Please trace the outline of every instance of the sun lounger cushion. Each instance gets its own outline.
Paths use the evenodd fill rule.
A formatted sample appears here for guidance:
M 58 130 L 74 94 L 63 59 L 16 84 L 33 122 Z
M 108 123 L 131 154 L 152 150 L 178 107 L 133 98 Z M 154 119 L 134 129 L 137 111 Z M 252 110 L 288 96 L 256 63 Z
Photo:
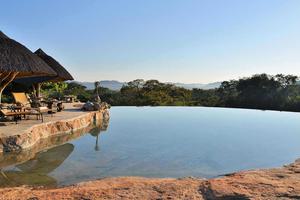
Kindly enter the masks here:
M 30 106 L 30 101 L 28 99 L 27 95 L 23 92 L 13 92 L 12 94 L 14 98 L 16 103 L 18 104 L 19 103 L 23 105 L 24 106 Z

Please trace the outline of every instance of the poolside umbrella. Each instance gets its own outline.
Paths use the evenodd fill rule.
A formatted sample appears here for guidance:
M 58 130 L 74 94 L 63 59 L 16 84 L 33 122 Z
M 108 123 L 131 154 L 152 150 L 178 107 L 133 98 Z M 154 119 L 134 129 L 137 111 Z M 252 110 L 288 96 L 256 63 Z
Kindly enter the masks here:
M 21 78 L 16 80 L 16 82 L 25 84 L 30 85 L 34 85 L 35 88 L 37 93 L 37 97 L 39 97 L 40 89 L 40 83 L 45 82 L 60 82 L 70 80 L 74 80 L 74 79 L 70 73 L 57 61 L 53 58 L 45 53 L 42 49 L 38 49 L 35 53 L 37 55 L 47 63 L 57 74 L 56 76 L 45 76 L 35 77 Z
M 16 77 L 26 77 L 46 75 L 49 76 L 55 76 L 56 72 L 51 68 L 38 56 L 34 54 L 28 49 L 23 45 L 5 35 L 4 33 L 0 31 L 0 104 L 1 100 L 2 93 L 6 86 L 13 81 Z

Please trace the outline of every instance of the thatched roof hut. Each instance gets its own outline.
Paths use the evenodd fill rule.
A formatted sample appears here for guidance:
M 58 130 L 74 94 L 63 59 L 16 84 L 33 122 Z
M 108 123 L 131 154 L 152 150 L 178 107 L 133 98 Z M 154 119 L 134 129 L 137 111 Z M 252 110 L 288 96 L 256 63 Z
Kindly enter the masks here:
M 31 51 L 21 44 L 5 35 L 4 33 L 0 31 L 0 73 L 5 73 L 18 72 L 17 77 L 35 76 L 44 75 L 51 76 L 56 75 L 56 72 L 51 68 L 38 56 L 32 53 Z
M 38 49 L 35 53 L 37 55 L 47 63 L 57 74 L 56 76 L 49 76 L 29 77 L 16 79 L 16 81 L 14 82 L 30 85 L 37 83 L 48 82 L 60 82 L 68 80 L 74 80 L 74 79 L 70 73 L 57 61 L 53 58 L 45 53 L 42 49 Z
M 38 49 L 35 53 L 37 55 L 47 63 L 57 74 L 58 75 L 54 77 L 56 78 L 51 79 L 52 82 L 57 82 L 69 80 L 74 80 L 74 79 L 70 73 L 57 61 L 53 58 L 45 53 L 42 49 Z
M 25 77 L 46 75 L 49 76 L 55 76 L 56 72 L 51 68 L 38 56 L 34 54 L 28 49 L 23 45 L 5 35 L 4 33 L 0 31 L 0 104 L 1 100 L 2 93 L 5 87 L 10 83 L 17 77 Z
M 41 85 L 42 82 L 60 82 L 70 80 L 74 80 L 74 79 L 70 73 L 57 61 L 53 58 L 45 53 L 42 49 L 39 49 L 34 53 L 46 62 L 57 74 L 56 76 L 46 76 L 32 77 L 28 77 L 16 79 L 16 81 L 15 82 L 28 85 L 33 85 L 34 87 L 35 93 L 37 97 L 40 97 L 40 93 Z

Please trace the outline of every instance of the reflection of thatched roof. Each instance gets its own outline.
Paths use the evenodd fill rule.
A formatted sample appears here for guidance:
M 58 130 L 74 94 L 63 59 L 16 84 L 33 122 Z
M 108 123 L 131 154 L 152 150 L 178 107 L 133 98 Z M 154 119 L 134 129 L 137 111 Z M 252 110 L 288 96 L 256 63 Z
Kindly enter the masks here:
M 36 55 L 31 52 L 31 51 L 21 44 L 10 38 L 0 31 L 0 73 L 13 72 L 19 72 L 18 77 L 30 76 L 43 75 L 56 75 L 56 72 L 51 68 L 40 58 Z
M 57 182 L 56 179 L 45 174 L 34 173 L 18 171 L 6 171 L 0 174 L 0 187 L 14 187 L 23 185 L 38 186 L 50 186 L 54 187 L 57 186 Z
M 59 63 L 53 58 L 45 53 L 42 49 L 38 49 L 35 53 L 37 55 L 49 65 L 57 74 L 56 76 L 48 76 L 32 77 L 20 78 L 15 81 L 16 82 L 24 84 L 30 85 L 34 83 L 51 82 L 57 82 L 69 80 L 74 80 L 71 74 Z
M 48 176 L 48 174 L 60 166 L 65 160 L 71 154 L 75 147 L 71 144 L 67 143 L 66 144 L 52 148 L 44 152 L 39 153 L 36 157 L 24 163 L 17 165 L 17 168 L 22 171 L 3 171 L 0 174 L 0 186 L 9 186 L 30 185 L 35 185 L 56 186 L 57 182 L 55 178 Z
M 24 172 L 32 172 L 46 174 L 50 173 L 52 171 L 61 165 L 67 157 L 71 154 L 74 149 L 74 148 L 73 144 L 66 143 L 66 144 L 59 146 L 53 148 L 41 153 L 37 154 L 36 158 L 23 163 L 16 166 Z

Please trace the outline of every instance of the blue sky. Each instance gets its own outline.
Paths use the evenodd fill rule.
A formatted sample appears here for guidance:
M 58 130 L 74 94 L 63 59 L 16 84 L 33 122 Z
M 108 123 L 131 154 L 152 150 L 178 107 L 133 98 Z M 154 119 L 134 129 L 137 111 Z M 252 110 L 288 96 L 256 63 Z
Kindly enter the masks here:
M 225 80 L 247 76 L 257 73 L 265 73 L 275 74 L 279 73 L 300 75 L 300 0 L 294 0 L 147 0 L 28 0 L 24 1 L 16 0 L 2 0 L 0 11 L 0 18 L 1 30 L 12 38 L 24 44 L 33 51 L 40 47 L 59 61 L 74 75 L 75 79 L 82 81 L 109 80 L 127 81 L 139 78 L 188 83 L 197 82 L 204 83 Z

